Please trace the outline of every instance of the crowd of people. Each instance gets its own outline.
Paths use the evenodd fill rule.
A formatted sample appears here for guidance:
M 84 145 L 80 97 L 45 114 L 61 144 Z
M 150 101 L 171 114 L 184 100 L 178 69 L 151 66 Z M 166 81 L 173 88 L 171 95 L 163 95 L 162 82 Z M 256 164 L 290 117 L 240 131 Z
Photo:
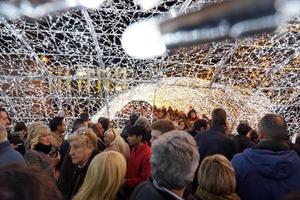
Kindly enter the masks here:
M 226 111 L 220 107 L 213 110 L 210 117 L 204 115 L 198 116 L 197 111 L 191 107 L 187 114 L 170 108 L 159 108 L 153 107 L 152 111 L 155 118 L 151 124 L 148 115 L 131 114 L 123 129 L 116 128 L 108 118 L 100 117 L 96 123 L 91 122 L 88 113 L 82 113 L 73 123 L 71 131 L 67 131 L 67 124 L 64 117 L 55 117 L 49 120 L 48 125 L 38 121 L 27 125 L 22 122 L 17 122 L 12 130 L 9 113 L 2 107 L 0 111 L 0 200 L 48 200 L 52 199 L 63 200 L 197 200 L 285 200 L 300 199 L 300 157 L 299 144 L 293 144 L 288 138 L 288 128 L 284 118 L 275 114 L 267 114 L 259 120 L 256 131 L 246 122 L 242 122 L 237 126 L 236 134 L 229 134 L 228 129 Z

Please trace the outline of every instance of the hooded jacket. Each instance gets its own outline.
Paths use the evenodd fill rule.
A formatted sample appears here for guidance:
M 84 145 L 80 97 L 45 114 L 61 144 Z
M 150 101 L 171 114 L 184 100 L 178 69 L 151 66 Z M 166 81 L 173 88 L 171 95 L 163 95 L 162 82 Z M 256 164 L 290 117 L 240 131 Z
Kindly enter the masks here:
M 237 182 L 237 194 L 244 200 L 280 200 L 289 193 L 300 189 L 300 159 L 295 151 L 287 149 L 289 148 L 276 148 L 284 145 L 279 144 L 269 145 L 268 143 L 269 148 L 260 148 L 264 145 L 258 145 L 258 148 L 247 149 L 242 153 L 235 155 L 231 162 L 235 170 Z

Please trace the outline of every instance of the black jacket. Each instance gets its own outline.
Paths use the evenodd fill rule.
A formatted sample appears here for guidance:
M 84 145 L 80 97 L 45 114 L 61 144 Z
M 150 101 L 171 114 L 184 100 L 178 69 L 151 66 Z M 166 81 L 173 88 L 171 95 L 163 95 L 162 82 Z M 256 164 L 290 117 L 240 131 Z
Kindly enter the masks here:
M 255 143 L 249 139 L 244 135 L 236 135 L 233 137 L 233 141 L 234 139 L 235 145 L 236 153 L 240 153 L 244 151 L 246 148 L 250 148 L 256 145 L 255 144 Z
M 165 192 L 158 189 L 153 185 L 153 181 L 150 179 L 148 179 L 148 180 L 138 185 L 132 194 L 130 200 L 176 200 L 173 196 Z
M 199 133 L 195 136 L 195 139 L 197 143 L 199 154 L 200 152 L 201 161 L 206 157 L 211 155 L 218 154 L 224 155 L 229 161 L 230 161 L 235 153 L 235 148 L 234 141 L 225 135 L 225 131 L 223 126 L 217 126 L 213 125 L 209 130 Z

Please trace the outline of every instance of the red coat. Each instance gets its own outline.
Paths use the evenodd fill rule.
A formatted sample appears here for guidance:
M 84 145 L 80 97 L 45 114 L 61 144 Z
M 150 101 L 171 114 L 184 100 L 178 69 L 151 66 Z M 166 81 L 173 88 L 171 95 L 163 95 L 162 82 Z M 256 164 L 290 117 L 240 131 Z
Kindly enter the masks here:
M 147 143 L 143 143 L 140 147 L 131 149 L 130 156 L 128 164 L 126 176 L 125 187 L 131 191 L 139 184 L 144 181 L 145 181 L 149 178 L 151 174 L 150 159 L 151 153 L 151 149 Z

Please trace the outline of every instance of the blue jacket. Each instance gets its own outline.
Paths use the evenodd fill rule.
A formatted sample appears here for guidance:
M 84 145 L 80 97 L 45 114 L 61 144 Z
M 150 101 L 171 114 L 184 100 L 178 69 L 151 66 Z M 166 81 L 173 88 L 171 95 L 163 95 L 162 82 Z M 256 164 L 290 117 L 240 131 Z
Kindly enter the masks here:
M 224 127 L 220 126 L 213 126 L 207 131 L 201 132 L 196 135 L 195 139 L 197 143 L 199 154 L 200 152 L 201 162 L 205 157 L 216 154 L 221 154 L 225 156 L 230 161 L 235 153 L 235 145 L 233 140 L 226 136 L 224 132 L 225 132 Z
M 253 148 L 251 149 L 247 149 L 242 153 L 235 155 L 231 161 L 235 171 L 237 182 L 237 194 L 244 200 L 280 200 L 289 193 L 300 189 L 300 159 L 294 150 L 285 150 L 275 151 L 264 149 Z
M 3 164 L 14 163 L 18 163 L 25 164 L 24 158 L 23 157 L 20 153 L 16 151 L 11 147 L 9 142 L 7 141 L 0 143 L 0 165 Z

